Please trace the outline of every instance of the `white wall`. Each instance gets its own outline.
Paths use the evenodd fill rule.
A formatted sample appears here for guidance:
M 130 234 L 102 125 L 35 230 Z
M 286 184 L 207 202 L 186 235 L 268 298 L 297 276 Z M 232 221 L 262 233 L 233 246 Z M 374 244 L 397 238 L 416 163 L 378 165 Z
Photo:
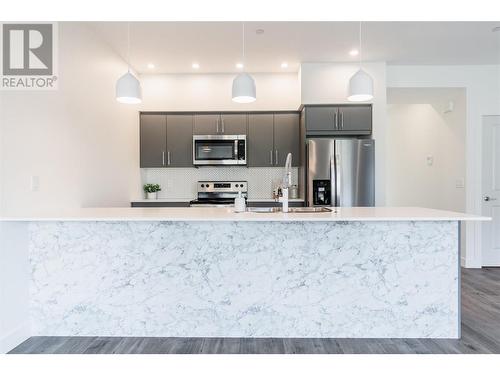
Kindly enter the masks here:
M 482 115 L 500 115 L 500 67 L 493 65 L 483 65 L 481 66 L 387 66 L 387 87 L 402 88 L 406 87 L 443 88 L 447 87 L 460 88 L 465 88 L 466 94 L 466 212 L 480 214 L 482 201 L 481 176 L 481 161 Z M 464 260 L 465 267 L 481 267 L 481 223 L 467 223 L 466 228 L 466 246 L 467 250 Z
M 431 93 L 428 97 L 427 104 L 420 97 L 426 93 L 418 93 L 413 100 L 405 94 L 401 93 L 402 89 L 390 89 L 391 93 L 388 96 L 388 117 L 386 163 L 387 178 L 386 203 L 390 206 L 416 206 L 465 212 L 465 188 L 456 186 L 465 178 L 465 93 L 461 91 L 457 92 L 443 92 L 441 100 Z M 406 96 L 409 103 L 391 103 L 391 96 Z M 454 110 L 448 113 L 443 113 L 449 100 L 453 100 Z M 429 91 L 429 89 L 409 89 L 413 91 Z M 432 165 L 428 163 L 427 157 L 433 158 Z
M 50 92 L 0 91 L 0 110 L 2 174 L 1 178 L 2 190 L 1 206 L 3 210 L 19 212 L 87 206 L 104 206 L 127 205 L 131 197 L 139 194 L 140 177 L 138 151 L 138 108 L 117 103 L 114 98 L 115 80 L 127 70 L 124 62 L 85 25 L 78 23 L 59 23 L 59 90 Z M 39 192 L 30 191 L 30 179 L 32 175 L 39 176 L 40 185 Z
M 301 98 L 302 104 L 347 103 L 348 83 L 350 78 L 359 68 L 358 64 L 322 63 L 305 63 L 301 65 L 300 75 L 301 87 Z M 381 206 L 385 205 L 385 157 L 385 147 L 387 115 L 386 102 L 386 66 L 384 62 L 362 64 L 363 68 L 374 78 L 373 123 L 373 137 L 376 141 L 376 163 L 375 167 L 376 171 L 376 205 Z
M 220 111 L 242 110 L 246 111 L 259 110 L 297 110 L 300 105 L 300 87 L 297 73 L 277 74 L 256 73 L 251 75 L 255 78 L 257 99 L 254 103 L 240 104 L 232 102 L 231 98 L 233 74 L 168 74 L 160 75 L 148 74 L 140 76 L 143 92 L 143 102 L 139 110 L 146 111 Z

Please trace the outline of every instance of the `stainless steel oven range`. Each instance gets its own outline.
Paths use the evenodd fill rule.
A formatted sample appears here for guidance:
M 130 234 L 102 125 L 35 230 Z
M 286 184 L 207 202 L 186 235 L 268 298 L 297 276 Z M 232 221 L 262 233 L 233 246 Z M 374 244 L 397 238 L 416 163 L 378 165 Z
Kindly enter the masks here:
M 190 207 L 230 207 L 234 205 L 234 200 L 240 191 L 244 198 L 248 198 L 248 186 L 247 181 L 198 181 L 197 186 L 197 199 L 190 202 Z

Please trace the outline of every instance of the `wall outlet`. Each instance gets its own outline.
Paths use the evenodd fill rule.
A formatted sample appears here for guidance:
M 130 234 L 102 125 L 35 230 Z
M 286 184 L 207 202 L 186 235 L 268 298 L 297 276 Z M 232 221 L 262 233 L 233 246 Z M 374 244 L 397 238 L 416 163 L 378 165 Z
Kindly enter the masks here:
M 455 187 L 458 188 L 463 188 L 465 187 L 465 183 L 464 178 L 458 178 L 460 179 L 456 179 L 455 183 Z
M 39 191 L 39 184 L 40 186 L 39 180 L 39 176 L 33 175 L 30 179 L 30 188 L 32 192 L 36 192 Z
M 434 161 L 434 159 L 433 155 L 427 155 L 426 160 L 426 162 L 428 166 L 432 166 Z

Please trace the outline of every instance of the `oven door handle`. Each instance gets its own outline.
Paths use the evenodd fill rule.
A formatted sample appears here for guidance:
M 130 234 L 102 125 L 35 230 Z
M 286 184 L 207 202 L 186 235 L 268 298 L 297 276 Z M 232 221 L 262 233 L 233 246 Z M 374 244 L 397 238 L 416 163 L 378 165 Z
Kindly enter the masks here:
M 236 160 L 238 160 L 238 140 L 236 140 L 238 139 L 234 140 L 234 155 L 233 159 Z

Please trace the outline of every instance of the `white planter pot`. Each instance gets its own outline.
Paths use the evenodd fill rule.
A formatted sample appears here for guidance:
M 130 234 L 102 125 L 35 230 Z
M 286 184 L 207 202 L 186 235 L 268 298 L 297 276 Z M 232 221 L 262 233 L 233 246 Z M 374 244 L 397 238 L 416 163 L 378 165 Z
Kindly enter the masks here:
M 153 199 L 151 200 L 157 199 L 157 192 L 149 193 L 150 192 L 146 193 L 146 198 L 149 199 Z

